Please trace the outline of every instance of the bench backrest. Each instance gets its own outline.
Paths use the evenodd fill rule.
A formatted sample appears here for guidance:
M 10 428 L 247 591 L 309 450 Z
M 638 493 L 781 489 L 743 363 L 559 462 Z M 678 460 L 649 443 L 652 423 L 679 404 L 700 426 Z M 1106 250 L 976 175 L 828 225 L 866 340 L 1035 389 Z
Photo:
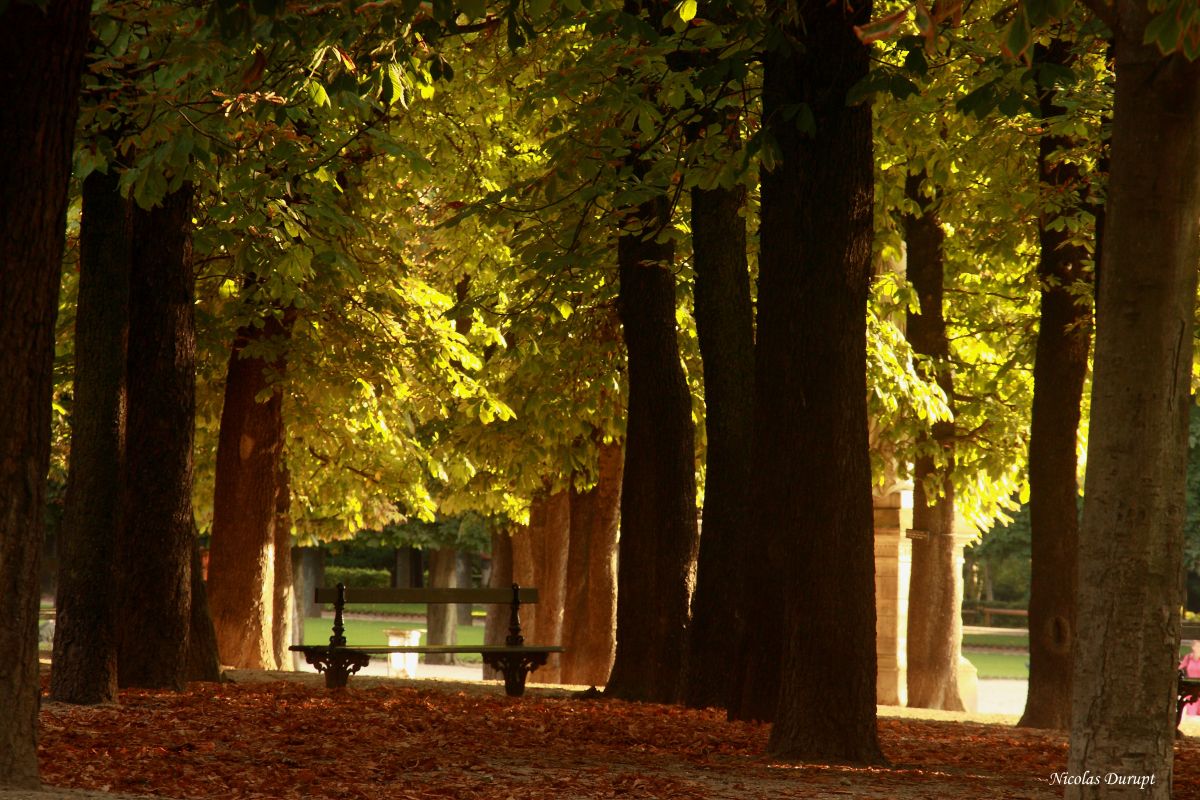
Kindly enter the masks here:
M 514 590 L 510 588 L 349 588 L 345 589 L 345 603 L 394 604 L 419 603 L 504 604 L 511 603 L 514 598 Z M 317 588 L 315 592 L 315 603 L 336 603 L 338 590 L 334 588 Z M 517 590 L 519 603 L 524 604 L 537 603 L 537 588 L 521 588 Z

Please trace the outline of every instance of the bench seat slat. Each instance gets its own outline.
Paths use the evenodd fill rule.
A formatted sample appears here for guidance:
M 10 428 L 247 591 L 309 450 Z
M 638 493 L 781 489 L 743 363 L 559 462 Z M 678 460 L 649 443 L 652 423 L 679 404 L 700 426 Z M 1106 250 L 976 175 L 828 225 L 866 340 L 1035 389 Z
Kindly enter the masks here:
M 509 604 L 513 600 L 513 590 L 508 588 L 423 588 L 419 589 L 391 588 L 345 588 L 346 604 L 362 603 L 373 604 L 413 603 Z M 337 599 L 337 588 L 322 588 L 315 589 L 315 602 L 320 603 L 334 603 Z M 518 590 L 520 603 L 537 603 L 538 595 L 536 588 L 522 588 Z
M 331 648 L 335 650 L 343 650 L 369 654 L 407 653 L 445 654 L 490 653 L 549 653 L 564 652 L 563 646 L 548 646 L 464 645 L 428 645 L 424 646 L 346 646 Z M 310 650 L 319 651 L 331 649 L 326 645 L 290 646 L 289 650 L 301 652 Z

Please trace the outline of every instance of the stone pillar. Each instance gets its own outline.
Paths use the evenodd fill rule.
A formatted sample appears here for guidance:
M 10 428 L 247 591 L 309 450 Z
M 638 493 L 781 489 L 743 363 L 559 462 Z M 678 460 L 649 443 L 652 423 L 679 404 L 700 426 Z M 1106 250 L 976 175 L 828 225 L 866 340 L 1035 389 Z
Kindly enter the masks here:
M 912 492 L 895 486 L 893 491 L 874 495 L 875 561 L 875 576 L 877 627 L 877 702 L 882 705 L 907 705 L 907 626 L 909 583 L 911 571 L 911 543 L 905 534 L 912 524 Z
M 978 678 L 977 671 L 973 665 L 962 653 L 961 624 L 958 645 L 958 683 L 960 698 L 966 711 L 975 712 L 978 708 Z M 978 538 L 978 529 L 957 511 L 954 526 L 954 554 L 953 561 L 957 576 L 962 576 L 965 562 L 964 547 Z M 962 582 L 959 583 L 958 602 L 960 609 L 962 602 Z

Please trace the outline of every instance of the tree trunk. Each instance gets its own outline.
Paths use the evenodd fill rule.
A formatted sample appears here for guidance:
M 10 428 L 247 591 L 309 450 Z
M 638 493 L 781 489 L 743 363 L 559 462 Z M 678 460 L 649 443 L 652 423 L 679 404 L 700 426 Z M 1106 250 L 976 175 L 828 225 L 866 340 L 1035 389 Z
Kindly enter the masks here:
M 566 650 L 561 657 L 561 683 L 600 686 L 607 682 L 615 652 L 617 560 L 620 502 L 623 465 L 623 448 L 619 443 L 601 444 L 599 451 L 597 484 L 581 494 L 572 487 L 570 497 L 570 528 L 565 585 L 565 596 L 561 642 Z
M 272 363 L 261 357 L 242 357 L 244 349 L 271 339 L 280 350 L 291 328 L 270 315 L 262 328 L 250 326 L 241 329 L 230 357 L 218 446 L 208 587 L 210 604 L 222 659 L 229 666 L 258 669 L 274 669 L 275 663 L 272 623 L 274 596 L 274 563 L 277 473 L 281 463 L 284 440 L 281 393 L 277 388 L 264 403 L 255 398 L 270 387 L 271 373 L 282 374 L 287 362 L 281 354 Z
M 534 522 L 542 513 L 541 501 L 535 496 L 530 512 L 531 524 L 516 530 L 511 537 L 512 573 L 512 582 L 527 587 L 537 587 L 538 578 L 536 565 L 541 561 L 542 543 L 535 533 L 541 527 Z M 539 642 L 536 613 L 528 613 L 528 609 L 521 616 L 522 634 L 525 641 L 533 643 Z
M 541 540 L 540 560 L 536 567 L 536 576 L 539 599 L 534 609 L 529 609 L 535 617 L 536 640 L 526 637 L 527 643 L 553 645 L 562 642 L 570 525 L 570 493 L 564 489 L 545 497 L 541 528 L 536 534 Z M 545 666 L 537 670 L 537 681 L 543 683 L 560 683 L 560 657 L 551 653 Z
M 744 619 L 741 602 L 742 560 L 749 555 L 743 547 L 742 532 L 751 513 L 749 505 L 753 432 L 754 325 L 747 259 L 745 218 L 740 214 L 745 204 L 745 188 L 740 186 L 732 189 L 692 190 L 693 259 L 695 274 L 695 317 L 704 370 L 707 446 L 706 482 L 695 591 L 692 606 L 684 700 L 690 707 L 729 706 L 729 667 Z
M 513 548 L 512 537 L 508 532 L 492 530 L 491 539 L 491 571 L 488 587 L 506 589 L 510 588 L 513 581 Z M 503 645 L 507 636 L 510 622 L 510 606 L 506 604 L 488 604 L 485 625 L 484 644 Z M 503 674 L 485 665 L 483 669 L 483 679 L 488 680 L 503 680 Z
M 59 567 L 51 697 L 62 702 L 89 704 L 115 701 L 117 688 L 117 594 L 114 567 L 121 516 L 121 478 L 125 463 L 126 399 L 126 347 L 129 331 L 132 211 L 130 201 L 121 196 L 115 167 L 110 175 L 92 173 L 83 184 L 83 213 L 80 229 L 80 280 L 75 332 L 74 406 L 67 491 L 59 540 Z
M 1051 159 L 1055 153 L 1073 145 L 1066 137 L 1043 136 L 1039 144 L 1039 181 L 1057 198 L 1062 193 L 1071 193 L 1058 214 L 1045 213 L 1039 222 L 1041 302 L 1039 331 L 1035 356 L 1029 463 L 1031 542 L 1031 580 L 1029 610 L 1030 654 L 1028 694 L 1020 726 L 1068 730 L 1070 722 L 1072 651 L 1078 539 L 1078 490 L 1076 446 L 1090 341 L 1091 315 L 1085 301 L 1070 290 L 1073 283 L 1090 279 L 1086 249 L 1072 241 L 1068 230 L 1052 230 L 1049 225 L 1058 215 L 1078 215 L 1085 200 L 1073 194 L 1084 190 L 1078 165 Z M 1055 38 L 1048 47 L 1039 47 L 1035 54 L 1040 62 L 1070 66 L 1069 44 Z M 1064 114 L 1050 86 L 1039 86 L 1042 118 L 1047 119 Z
M 457 633 L 457 616 L 452 605 L 440 603 L 427 605 L 427 643 L 433 645 L 451 645 L 456 643 Z M 453 547 L 444 547 L 429 551 L 429 565 L 430 585 L 434 588 L 454 588 L 457 583 L 457 549 Z M 445 665 L 454 664 L 455 660 L 452 654 L 430 654 L 425 655 L 425 663 Z
M 472 566 L 473 554 L 463 551 L 459 551 L 456 566 L 456 586 L 467 588 L 472 587 Z M 457 624 L 461 626 L 473 626 L 473 605 L 464 603 L 455 605 Z
M 1066 798 L 1171 796 L 1176 673 L 1183 587 L 1182 552 L 1190 377 L 1192 363 L 1196 267 L 1200 256 L 1200 66 L 1177 55 L 1163 58 L 1154 44 L 1141 45 L 1149 15 L 1143 3 L 1121 0 L 1114 7 L 1122 22 L 1116 43 L 1116 84 L 1111 145 L 1111 170 L 1103 245 L 1084 511 L 1080 530 L 1076 652 L 1074 656 L 1069 774 L 1154 777 L 1148 789 L 1107 784 L 1067 786 Z
M 323 586 L 323 550 L 319 547 L 294 547 L 292 560 L 293 568 L 294 591 L 297 619 L 302 620 L 312 617 L 321 617 L 321 608 L 315 601 L 315 589 Z
M 925 452 L 915 460 L 911 568 L 907 638 L 907 687 L 909 707 L 964 711 L 957 682 L 961 642 L 962 577 L 955 554 L 955 499 L 953 481 L 955 423 L 936 422 L 930 434 L 921 436 L 921 445 L 935 448 L 941 457 Z M 916 353 L 932 358 L 936 381 L 953 408 L 954 381 L 950 365 L 950 349 L 943 309 L 944 287 L 944 234 L 933 201 L 920 193 L 926 177 L 923 171 L 906 179 L 906 196 L 918 205 L 920 215 L 904 215 L 903 222 L 907 247 L 907 274 L 919 298 L 919 313 L 908 312 L 907 337 Z M 940 494 L 932 497 L 928 488 L 935 487 Z
M 79 79 L 87 39 L 90 4 L 79 0 L 50 0 L 44 7 L 10 2 L 0 12 L 0 81 L 6 88 L 5 123 L 0 126 L 0 277 L 0 386 L 4 387 L 5 413 L 0 415 L 0 584 L 8 594 L 4 624 L 0 626 L 0 749 L 0 786 L 38 788 L 37 719 L 39 691 L 38 638 L 38 562 L 41 546 L 46 474 L 49 465 L 55 324 Z
M 605 693 L 620 699 L 667 703 L 681 700 L 690 602 L 698 547 L 696 508 L 694 430 L 691 418 L 691 399 L 680 361 L 675 320 L 674 247 L 655 238 L 670 223 L 670 199 L 660 195 L 640 205 L 618 238 L 619 289 L 618 304 L 627 352 L 629 393 L 625 459 L 621 497 L 616 654 Z
M 293 655 L 288 649 L 294 639 L 292 628 L 296 605 L 294 587 L 290 506 L 290 475 L 286 463 L 282 459 L 277 475 L 276 498 L 276 510 L 274 530 L 274 587 L 272 632 L 275 658 L 278 669 L 288 671 L 293 669 Z
M 118 619 L 118 674 L 121 687 L 183 689 L 186 680 L 188 637 L 191 624 L 191 567 L 194 532 L 192 501 L 193 442 L 195 407 L 195 335 L 191 229 L 193 189 L 186 185 L 164 198 L 162 205 L 148 211 L 135 208 L 128 359 L 129 404 L 123 524 L 117 537 L 118 585 L 121 609 Z
M 191 601 L 186 674 L 186 681 L 220 682 L 221 678 L 220 662 L 214 625 L 208 607 L 206 586 L 203 577 L 202 558 L 198 538 L 193 534 L 191 562 Z
M 868 441 L 866 366 L 866 313 L 873 233 L 872 115 L 868 104 L 847 105 L 846 92 L 868 72 L 869 52 L 852 30 L 871 18 L 871 2 L 852 7 L 807 0 L 796 7 L 774 0 L 767 7 L 782 31 L 801 45 L 769 51 L 764 66 L 763 117 L 779 145 L 778 164 L 763 174 L 755 428 L 755 527 L 785 594 L 783 666 L 765 665 L 780 693 L 767 749 L 777 758 L 869 763 L 882 761 L 876 733 L 876 674 L 873 519 Z M 787 111 L 805 103 L 815 118 L 815 130 L 807 134 Z

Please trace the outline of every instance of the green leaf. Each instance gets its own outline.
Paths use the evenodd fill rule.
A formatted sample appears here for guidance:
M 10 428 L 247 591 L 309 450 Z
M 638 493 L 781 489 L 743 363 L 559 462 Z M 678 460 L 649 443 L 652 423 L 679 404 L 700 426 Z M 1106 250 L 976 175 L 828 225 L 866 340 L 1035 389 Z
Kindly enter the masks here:
M 695 18 L 698 8 L 697 0 L 683 0 L 678 7 L 678 16 L 683 22 L 687 22 Z
M 311 100 L 319 107 L 326 106 L 330 106 L 330 100 L 327 92 L 323 86 L 317 81 L 310 81 L 307 86 L 307 90 Z

